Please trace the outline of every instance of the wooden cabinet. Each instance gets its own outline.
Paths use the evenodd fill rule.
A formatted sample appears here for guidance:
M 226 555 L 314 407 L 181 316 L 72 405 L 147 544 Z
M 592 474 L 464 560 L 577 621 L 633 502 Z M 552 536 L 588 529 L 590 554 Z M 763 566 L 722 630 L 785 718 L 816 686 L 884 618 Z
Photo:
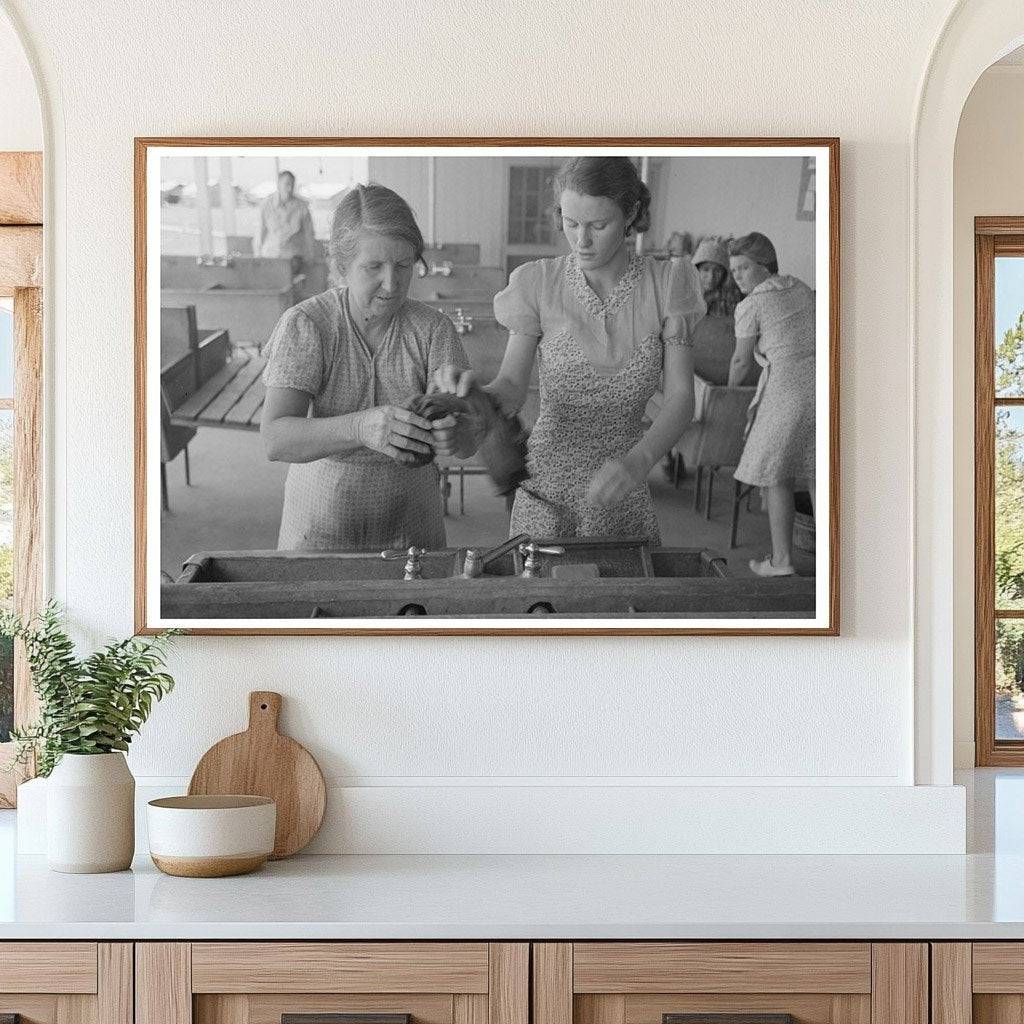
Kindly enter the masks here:
M 932 1024 L 1010 1024 L 1024 1019 L 1024 942 L 978 942 L 974 943 L 935 943 L 931 945 L 932 969 Z
M 10 1015 L 24 1024 L 132 1024 L 133 947 L 130 943 L 60 942 L 0 942 L 0 1018 Z
M 737 1014 L 732 1024 L 784 1024 L 779 1015 L 791 1015 L 793 1024 L 972 1024 L 1008 1024 L 1024 1020 L 1024 943 L 881 943 L 859 942 L 225 942 L 0 942 L 0 1015 L 19 1014 L 22 1024 L 310 1024 L 328 1014 L 356 1015 L 331 1024 L 698 1024 L 674 1014 Z
M 538 943 L 533 946 L 533 1024 L 675 1024 L 669 1014 L 743 1014 L 742 1024 L 756 1024 L 757 1015 L 791 1014 L 797 1024 L 928 1024 L 928 948 L 924 943 L 643 942 L 605 943 Z
M 287 1015 L 358 1014 L 410 1015 L 411 1024 L 529 1024 L 529 947 L 527 943 L 419 942 L 382 943 L 252 942 L 211 942 L 207 943 L 138 943 L 136 947 L 136 1024 L 278 1024 Z

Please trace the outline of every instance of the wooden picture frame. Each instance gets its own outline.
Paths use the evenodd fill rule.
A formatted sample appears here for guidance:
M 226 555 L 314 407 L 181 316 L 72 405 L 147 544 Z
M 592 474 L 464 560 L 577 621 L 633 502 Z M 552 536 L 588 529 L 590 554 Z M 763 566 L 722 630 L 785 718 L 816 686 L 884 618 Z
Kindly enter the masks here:
M 25 619 L 40 610 L 43 598 L 42 473 L 43 365 L 42 273 L 43 269 L 42 193 L 43 189 L 42 154 L 35 152 L 1 152 L 0 157 L 0 296 L 14 299 L 14 401 L 0 401 L 0 408 L 15 408 L 14 467 L 14 610 Z M 24 726 L 36 718 L 37 704 L 24 651 L 20 642 L 14 649 L 14 726 Z M 15 753 L 14 743 L 0 743 L 0 807 L 15 807 L 17 786 L 32 774 L 32 765 L 10 767 Z
M 805 157 L 802 166 L 797 209 L 797 219 L 814 221 L 816 214 L 816 174 L 813 159 Z
M 995 463 L 996 445 L 995 418 L 997 408 L 1024 407 L 1024 397 L 997 397 L 995 373 L 996 291 L 995 262 L 998 257 L 1024 257 L 1024 217 L 986 217 L 975 217 L 975 761 L 977 767 L 1018 767 L 1024 765 L 1024 741 L 999 739 L 996 734 L 996 624 L 999 619 L 1024 622 L 1024 609 L 996 609 Z
M 839 314 L 840 303 L 839 140 L 835 138 L 336 138 L 136 138 L 135 142 L 135 335 L 136 339 L 135 492 L 136 630 L 148 634 L 172 625 L 203 635 L 577 635 L 634 636 L 677 635 L 838 635 L 840 603 Z M 756 618 L 733 612 L 604 612 L 568 615 L 489 614 L 470 618 L 466 613 L 399 618 L 342 613 L 333 609 L 346 607 L 333 588 L 324 602 L 304 600 L 302 616 L 241 618 L 215 616 L 178 617 L 162 614 L 161 602 L 185 593 L 168 589 L 201 579 L 211 563 L 191 564 L 188 572 L 161 584 L 156 521 L 160 513 L 153 453 L 158 450 L 159 423 L 156 392 L 161 381 L 155 347 L 163 281 L 156 261 L 163 254 L 155 228 L 160 224 L 160 160 L 174 156 L 276 155 L 285 162 L 291 154 L 328 152 L 416 155 L 433 158 L 502 155 L 509 152 L 540 155 L 635 154 L 639 165 L 646 157 L 799 158 L 798 183 L 805 156 L 815 158 L 819 193 L 818 219 L 811 227 L 817 288 L 817 465 L 828 467 L 824 480 L 818 471 L 815 505 L 821 516 L 814 579 L 728 581 L 720 587 L 724 605 L 750 603 L 755 590 L 762 609 L 777 606 L 786 610 Z M 253 429 L 256 401 L 248 390 L 251 381 L 237 384 L 245 400 L 246 427 Z M 231 201 L 211 183 L 207 192 L 196 186 L 199 205 Z M 415 596 L 435 590 L 414 583 L 400 596 L 416 607 Z M 171 423 L 201 423 L 173 406 Z M 791 191 L 778 204 L 796 222 Z M 473 597 L 500 590 L 496 583 L 485 581 Z M 671 606 L 675 592 L 665 583 L 662 590 L 669 595 L 656 607 Z M 552 608 L 557 602 L 545 591 L 539 604 Z M 166 198 L 182 183 L 164 181 Z M 734 521 L 742 500 L 737 496 L 732 505 Z M 225 213 L 224 238 L 235 238 L 228 227 Z M 235 345 L 228 326 L 225 347 Z M 202 592 L 212 601 L 215 585 Z M 434 218 L 432 192 L 427 217 Z M 425 231 L 429 243 L 443 241 Z M 236 394 L 228 398 L 242 407 Z M 319 618 L 326 606 L 329 619 Z

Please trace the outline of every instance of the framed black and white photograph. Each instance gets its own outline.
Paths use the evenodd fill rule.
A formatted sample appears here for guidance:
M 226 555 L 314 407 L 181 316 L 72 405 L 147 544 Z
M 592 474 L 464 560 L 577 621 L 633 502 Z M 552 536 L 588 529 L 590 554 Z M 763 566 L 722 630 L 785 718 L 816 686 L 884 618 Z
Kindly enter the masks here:
M 838 384 L 839 144 L 837 139 L 146 139 L 136 139 L 136 626 L 143 633 L 175 626 L 200 633 L 838 634 L 839 550 Z

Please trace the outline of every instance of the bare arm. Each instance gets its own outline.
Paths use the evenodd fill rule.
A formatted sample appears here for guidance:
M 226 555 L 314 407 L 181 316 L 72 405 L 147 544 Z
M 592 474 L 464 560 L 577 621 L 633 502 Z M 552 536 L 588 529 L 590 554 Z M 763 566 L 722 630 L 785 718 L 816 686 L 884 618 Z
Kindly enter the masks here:
M 503 412 L 510 416 L 521 409 L 527 398 L 531 373 L 539 338 L 528 335 L 512 333 L 509 338 L 498 374 L 491 382 L 482 386 L 483 390 L 496 398 Z M 443 365 L 434 372 L 431 389 L 455 394 L 460 397 L 465 397 L 476 383 L 475 372 L 453 365 Z
M 634 458 L 644 477 L 675 444 L 692 421 L 695 404 L 693 351 L 687 344 L 671 344 L 665 346 L 663 365 L 663 398 L 660 409 L 651 425 L 627 457 Z
M 588 488 L 588 500 L 599 507 L 612 507 L 620 503 L 630 491 L 642 484 L 653 467 L 680 437 L 692 420 L 695 402 L 692 349 L 688 343 L 688 328 L 682 317 L 670 317 L 666 322 L 665 333 L 666 341 L 663 359 L 663 397 L 660 409 L 651 425 L 634 447 L 622 457 L 610 457 L 595 473 Z
M 728 387 L 741 386 L 756 365 L 753 353 L 758 339 L 756 335 L 744 337 L 737 337 L 735 350 L 731 359 L 728 380 Z
M 259 217 L 256 236 L 256 245 L 255 256 L 261 256 L 267 232 L 264 207 L 261 205 L 259 213 Z
M 432 451 L 431 422 L 406 410 L 391 406 L 384 406 L 332 417 L 307 417 L 312 397 L 298 388 L 268 387 L 262 413 L 261 430 L 268 457 L 273 462 L 304 463 L 366 447 L 381 452 L 402 463 L 414 462 L 414 453 L 426 454 Z
M 511 333 L 509 338 L 498 374 L 484 389 L 495 397 L 504 412 L 509 415 L 519 412 L 526 400 L 534 361 L 539 341 L 538 337 L 523 334 Z

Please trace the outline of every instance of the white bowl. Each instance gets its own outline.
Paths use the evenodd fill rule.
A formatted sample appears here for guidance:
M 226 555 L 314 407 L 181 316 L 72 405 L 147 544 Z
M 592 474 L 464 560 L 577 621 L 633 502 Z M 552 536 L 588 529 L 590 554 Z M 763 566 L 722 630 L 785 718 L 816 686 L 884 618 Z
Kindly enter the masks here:
M 149 802 L 147 812 L 150 852 L 155 865 L 167 874 L 189 877 L 220 877 L 247 873 L 261 866 L 270 857 L 274 846 L 276 821 L 276 804 L 271 798 L 243 795 L 198 795 L 156 799 Z

